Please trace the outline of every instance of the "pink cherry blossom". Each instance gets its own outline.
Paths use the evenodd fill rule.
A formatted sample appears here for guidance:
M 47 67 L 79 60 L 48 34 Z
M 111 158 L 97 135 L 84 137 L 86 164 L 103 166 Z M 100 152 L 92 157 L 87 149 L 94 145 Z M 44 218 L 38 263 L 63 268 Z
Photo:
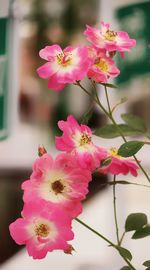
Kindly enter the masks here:
M 115 51 L 123 52 L 127 51 L 131 51 L 129 50 L 136 45 L 136 40 L 130 38 L 127 32 L 117 31 L 117 32 L 110 29 L 110 25 L 109 24 L 105 24 L 102 20 L 101 25 L 101 29 L 94 27 L 88 26 L 87 24 L 87 27 L 84 33 L 88 40 L 89 41 L 96 47 L 101 49 L 105 49 L 110 52 Z
M 63 131 L 63 135 L 60 137 L 56 137 L 55 139 L 55 143 L 58 150 L 64 151 L 71 154 L 79 164 L 81 167 L 86 168 L 93 170 L 99 167 L 101 160 L 105 158 L 106 156 L 106 152 L 104 149 L 97 146 L 92 142 L 92 134 L 91 130 L 88 126 L 84 125 L 79 125 L 78 123 L 72 115 L 68 116 L 67 121 L 59 121 L 58 124 L 59 128 Z
M 108 152 L 108 154 L 107 159 L 103 162 L 104 164 L 100 169 L 99 171 L 104 174 L 111 173 L 115 175 L 122 174 L 126 175 L 126 174 L 130 173 L 134 176 L 137 176 L 137 171 L 139 168 L 134 159 L 129 157 L 130 158 L 125 158 L 118 155 L 118 150 L 115 148 L 111 148 Z
M 111 78 L 117 77 L 120 73 L 119 69 L 113 64 L 115 64 L 114 61 L 103 52 L 100 51 L 102 50 L 95 50 L 95 55 L 94 52 L 94 48 L 91 49 L 91 50 L 93 54 L 92 57 L 95 59 L 92 65 L 90 66 L 88 71 L 87 74 L 88 77 L 93 79 L 95 82 L 100 83 L 107 83 L 108 79 Z
M 71 229 L 71 220 L 65 211 L 61 211 L 61 209 L 53 207 L 49 207 L 44 202 L 38 201 L 27 204 L 26 203 L 22 212 L 22 218 L 17 219 L 15 222 L 11 223 L 9 227 L 10 233 L 15 242 L 20 245 L 26 245 L 29 256 L 31 256 L 35 259 L 41 259 L 45 257 L 48 252 L 55 250 L 66 250 L 70 245 L 66 242 L 73 239 L 74 235 Z
M 90 59 L 88 57 L 88 51 L 86 47 L 68 47 L 65 49 L 63 51 L 59 45 L 53 45 L 51 46 L 47 46 L 39 52 L 40 57 L 48 61 L 48 62 L 37 69 L 37 73 L 41 78 L 48 79 L 48 87 L 54 90 L 62 90 L 65 86 L 67 84 L 74 83 L 79 80 L 82 80 L 86 74 L 90 63 Z
M 82 209 L 81 200 L 83 200 L 88 192 L 88 184 L 91 179 L 91 174 L 88 170 L 84 170 L 84 173 L 81 168 L 73 166 L 73 158 L 63 154 L 58 155 L 55 160 L 48 154 L 44 154 L 44 155 L 36 160 L 33 167 L 33 172 L 30 180 L 25 181 L 22 185 L 24 192 L 23 198 L 25 202 L 29 202 L 33 200 L 39 200 L 41 199 L 52 205 L 59 205 L 60 208 L 67 210 L 69 214 L 73 217 L 75 217 L 81 213 Z M 72 166 L 69 165 L 71 161 L 72 159 Z

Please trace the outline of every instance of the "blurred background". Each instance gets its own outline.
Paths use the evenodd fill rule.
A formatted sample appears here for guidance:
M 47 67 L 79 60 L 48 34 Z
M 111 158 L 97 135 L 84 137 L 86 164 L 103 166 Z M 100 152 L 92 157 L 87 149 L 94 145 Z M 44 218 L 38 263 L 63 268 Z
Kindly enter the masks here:
M 69 85 L 62 92 L 57 93 L 47 88 L 47 81 L 41 79 L 37 76 L 36 69 L 43 63 L 38 54 L 39 50 L 45 46 L 57 43 L 64 47 L 71 44 L 83 44 L 87 43 L 83 34 L 86 24 L 99 26 L 100 20 L 111 23 L 113 30 L 119 29 L 127 31 L 131 37 L 137 39 L 137 45 L 130 54 L 126 54 L 123 61 L 119 56 L 117 61 L 121 74 L 115 82 L 119 86 L 119 90 L 110 89 L 111 105 L 115 104 L 120 97 L 127 96 L 129 101 L 116 111 L 116 120 L 120 120 L 120 113 L 128 111 L 143 117 L 150 128 L 150 78 L 149 74 L 150 68 L 149 50 L 150 38 L 150 1 L 122 0 L 42 0 L 0 0 L 0 221 L 0 269 L 9 270 L 24 268 L 35 269 L 42 269 L 42 264 L 33 264 L 32 259 L 27 259 L 24 249 L 21 253 L 16 253 L 19 248 L 9 236 L 8 225 L 19 216 L 22 208 L 22 193 L 20 189 L 21 183 L 30 176 L 32 164 L 37 155 L 38 144 L 44 145 L 55 156 L 54 137 L 60 134 L 57 125 L 58 120 L 66 118 L 68 114 L 73 114 L 79 121 L 90 105 L 90 99 L 75 86 Z M 109 228 L 114 225 L 110 207 L 111 203 L 110 192 L 105 186 L 107 178 L 99 175 L 98 180 L 96 176 L 90 188 L 90 194 L 85 205 L 84 219 L 91 220 L 93 212 L 97 215 L 97 205 L 99 201 L 101 207 L 99 220 L 93 224 L 99 227 L 100 218 L 105 221 L 101 228 L 108 229 L 110 236 L 114 237 L 113 230 Z M 99 250 L 92 248 L 93 254 L 86 244 L 80 243 L 80 254 L 85 256 L 89 253 L 92 259 L 87 263 L 81 264 L 79 255 L 76 260 L 70 259 L 66 261 L 61 257 L 65 269 L 92 270 L 102 269 L 117 270 L 122 262 L 109 251 L 106 257 L 106 252 L 102 252 L 106 245 L 100 244 Z M 135 190 L 130 193 L 121 189 L 120 198 L 128 199 L 127 210 L 122 211 L 122 204 L 120 204 L 120 213 L 124 212 L 122 220 L 132 205 L 136 209 L 139 205 L 133 199 L 133 192 L 138 199 L 143 194 Z M 95 106 L 88 124 L 93 128 L 106 124 L 106 119 L 102 112 Z M 56 263 L 58 256 L 57 252 L 49 261 L 45 261 L 45 270 L 52 266 L 56 270 L 60 269 L 59 262 Z M 99 245 L 75 225 L 75 230 L 79 233 L 77 237 L 78 242 L 88 240 Z M 150 167 L 149 162 L 148 150 L 141 152 L 141 158 L 146 168 Z M 110 142 L 100 139 L 100 145 L 119 145 L 120 139 Z M 99 89 L 99 96 L 104 100 L 103 89 Z M 111 263 L 107 260 L 108 254 L 112 258 Z M 86 80 L 84 85 L 90 90 Z M 24 259 L 29 260 L 27 265 Z M 148 198 L 144 195 L 146 202 Z

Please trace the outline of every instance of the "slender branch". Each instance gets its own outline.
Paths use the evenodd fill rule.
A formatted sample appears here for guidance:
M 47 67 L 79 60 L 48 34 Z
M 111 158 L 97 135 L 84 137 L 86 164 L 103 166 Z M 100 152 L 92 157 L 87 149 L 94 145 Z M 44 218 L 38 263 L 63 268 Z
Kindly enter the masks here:
M 117 180 L 119 181 L 115 181 L 115 185 L 117 184 L 121 184 L 125 185 L 123 184 L 128 185 L 132 185 L 139 186 L 143 187 L 150 188 L 150 186 L 142 184 L 134 183 L 127 181 L 121 180 Z M 106 184 L 110 185 L 114 185 L 114 181 L 111 181 L 105 184 L 106 186 Z
M 109 117 L 115 126 L 118 130 L 120 134 L 124 141 L 124 142 L 128 142 L 127 141 L 122 131 L 118 125 L 117 124 L 114 118 L 113 119 L 112 113 L 109 114 L 110 117 Z M 143 167 L 134 154 L 133 156 L 136 162 L 145 176 L 150 183 L 150 179 L 148 175 Z M 105 85 L 105 90 L 107 98 L 108 104 L 109 109 L 110 107 L 109 99 L 108 95 L 107 88 Z M 110 111 L 111 112 L 111 108 Z
M 103 239 L 105 241 L 110 245 L 116 249 L 118 251 L 119 251 L 118 248 L 118 246 L 116 245 L 111 241 L 103 235 L 95 230 L 85 223 L 78 218 L 75 218 L 76 221 L 85 227 L 89 230 L 91 231 L 99 237 Z M 122 255 L 124 254 L 119 253 L 124 260 L 132 270 L 136 270 L 134 266 Z
M 93 95 L 89 92 L 88 91 L 88 90 L 81 85 L 80 81 L 75 81 L 77 82 L 73 84 L 78 86 L 89 96 L 96 102 L 97 102 L 93 97 Z
M 124 185 L 131 185 L 143 187 L 148 188 L 150 188 L 150 186 L 148 185 L 135 183 L 123 180 L 117 180 L 119 181 L 115 181 L 115 185 L 119 184 Z M 114 185 L 114 181 L 110 181 L 105 183 L 100 183 L 101 186 L 105 186 L 110 185 L 110 186 Z
M 115 224 L 116 230 L 116 234 L 118 246 L 120 245 L 119 236 L 119 231 L 117 218 L 117 214 L 116 201 L 116 188 L 115 190 L 116 186 L 115 184 L 116 180 L 116 175 L 114 175 L 113 182 L 114 182 L 113 189 L 113 202 L 114 214 Z
M 106 85 L 104 86 L 106 98 L 108 106 L 108 110 L 111 117 L 112 117 L 112 113 L 110 104 L 108 94 Z
M 98 105 L 104 112 L 108 117 L 110 117 L 109 114 L 102 104 L 100 102 L 97 94 L 96 87 L 95 88 L 95 94 L 96 98 L 94 97 L 93 96 L 90 92 L 88 92 L 86 88 L 83 87 L 79 81 L 76 81 L 75 85 L 79 86 L 82 90 L 92 98 L 94 102 L 98 104 Z
M 124 231 L 121 237 L 119 243 L 119 245 L 120 247 L 122 243 L 126 232 Z
M 93 109 L 94 103 L 92 102 L 89 108 L 82 116 L 80 123 L 83 124 L 84 123 L 84 119 L 87 118 L 85 117 L 89 115 L 92 110 L 93 112 Z
M 77 218 L 75 218 L 75 220 L 91 231 L 101 238 L 105 241 L 110 245 L 114 247 L 116 246 L 116 245 L 104 236 L 100 233 L 95 230 L 85 223 L 79 219 Z
M 111 114 L 108 112 L 107 111 L 101 103 L 97 94 L 96 86 L 94 89 L 95 89 L 96 99 L 82 86 L 80 82 L 77 81 L 76 85 L 77 85 L 92 98 L 93 98 L 93 99 L 99 106 L 112 122 L 113 123 L 120 134 L 124 141 L 124 142 L 128 142 L 127 141 L 122 131 L 118 125 L 117 124 L 115 120 L 112 115 L 113 114 Z M 134 154 L 133 156 L 136 162 L 145 176 L 150 183 L 150 179 L 148 175 L 143 167 Z M 107 92 L 107 87 L 106 90 Z M 107 94 L 108 96 L 108 93 Z

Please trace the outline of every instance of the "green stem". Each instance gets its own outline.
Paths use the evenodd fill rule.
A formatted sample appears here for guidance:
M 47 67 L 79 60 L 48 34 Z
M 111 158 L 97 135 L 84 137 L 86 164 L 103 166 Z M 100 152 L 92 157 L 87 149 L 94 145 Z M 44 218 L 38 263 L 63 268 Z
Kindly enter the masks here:
M 79 219 L 77 218 L 75 218 L 75 220 L 91 231 L 98 236 L 108 243 L 110 245 L 114 247 L 115 247 L 115 244 L 108 239 L 100 233 L 95 230 L 85 223 Z
M 126 185 L 132 185 L 148 188 L 150 188 L 150 186 L 142 184 L 134 183 L 128 181 L 122 180 L 117 180 L 119 181 L 115 181 L 115 185 L 119 184 Z M 105 183 L 101 183 L 101 186 L 105 186 L 110 185 L 110 186 L 114 185 L 114 181 L 112 181 Z
M 80 82 L 77 81 L 76 85 L 77 85 L 87 94 L 97 103 L 104 113 L 105 113 L 115 126 L 124 141 L 124 142 L 128 142 L 127 141 L 122 131 L 118 125 L 117 124 L 115 120 L 112 115 L 112 112 L 111 114 L 108 112 L 107 111 L 101 103 L 99 99 L 95 85 L 94 84 L 95 94 L 96 98 L 95 98 L 82 86 Z M 143 167 L 134 154 L 133 156 L 136 162 L 145 176 L 150 183 L 150 179 L 148 175 Z M 107 98 L 108 96 L 107 87 L 105 86 L 107 94 Z M 109 98 L 108 99 L 109 101 Z
M 119 242 L 119 246 L 121 246 L 122 243 L 126 232 L 124 231 Z
M 113 186 L 113 202 L 114 214 L 115 224 L 116 230 L 116 234 L 118 246 L 120 245 L 119 236 L 119 231 L 117 219 L 117 215 L 116 200 L 116 177 L 114 174 L 113 183 L 114 183 Z
M 112 115 L 111 109 L 110 109 L 110 113 L 109 116 L 111 117 L 109 117 L 115 126 L 118 130 L 120 134 L 124 141 L 124 142 L 128 142 L 127 141 L 119 126 L 117 124 L 115 120 Z M 148 175 L 143 167 L 134 154 L 133 156 L 136 162 L 145 176 L 150 183 L 150 179 Z M 108 107 L 110 108 L 110 106 L 108 94 L 107 88 L 105 85 L 105 90 L 106 96 L 108 103 Z
M 143 187 L 150 188 L 150 186 L 142 184 L 134 183 L 128 181 L 120 180 L 121 181 L 117 180 L 119 181 L 115 181 L 115 185 L 118 184 L 132 185 L 139 186 Z M 114 181 L 111 182 L 111 181 L 106 184 L 110 185 L 114 185 Z
M 118 246 L 117 246 L 111 241 L 103 235 L 95 230 L 85 223 L 78 218 L 75 218 L 76 221 L 85 227 L 89 230 L 91 231 L 99 237 L 103 239 L 105 241 L 110 245 L 116 249 L 118 252 Z M 121 254 L 119 253 L 124 260 L 132 270 L 136 270 L 134 266 Z
M 111 117 L 112 117 L 112 113 L 110 104 L 108 94 L 106 85 L 104 86 L 106 98 L 108 107 L 108 110 Z

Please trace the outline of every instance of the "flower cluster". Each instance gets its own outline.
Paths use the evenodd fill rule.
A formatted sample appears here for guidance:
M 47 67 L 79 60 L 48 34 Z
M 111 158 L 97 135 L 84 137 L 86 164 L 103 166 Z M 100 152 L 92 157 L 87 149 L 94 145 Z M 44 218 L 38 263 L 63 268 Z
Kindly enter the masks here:
M 56 91 L 62 90 L 66 84 L 74 83 L 81 80 L 86 76 L 91 79 L 98 83 L 106 83 L 109 78 L 113 78 L 118 76 L 120 72 L 112 58 L 119 51 L 123 57 L 125 51 L 130 51 L 130 49 L 136 45 L 136 41 L 134 39 L 130 39 L 129 35 L 125 32 L 117 32 L 110 30 L 110 25 L 103 22 L 101 22 L 101 29 L 88 26 L 84 33 L 87 38 L 87 40 L 91 42 L 91 46 L 85 46 L 67 47 L 63 51 L 59 45 L 46 46 L 45 48 L 40 51 L 40 57 L 48 61 L 48 62 L 37 69 L 37 73 L 41 78 L 48 79 L 48 87 Z
M 59 121 L 58 125 L 63 134 L 55 139 L 56 148 L 62 152 L 55 159 L 43 148 L 39 147 L 39 157 L 34 161 L 31 177 L 22 184 L 24 206 L 21 214 L 21 218 L 10 224 L 10 234 L 17 244 L 22 245 L 26 245 L 29 255 L 36 259 L 41 259 L 45 257 L 47 253 L 57 249 L 62 250 L 66 253 L 70 253 L 73 249 L 69 242 L 74 236 L 72 229 L 72 220 L 78 216 L 82 211 L 82 202 L 85 198 L 88 192 L 88 185 L 92 178 L 92 174 L 96 169 L 103 173 L 111 173 L 115 175 L 129 173 L 136 177 L 138 167 L 132 158 L 124 158 L 118 155 L 118 151 L 114 148 L 109 150 L 98 146 L 93 141 L 91 129 L 86 125 L 80 125 L 71 114 L 66 121 Z M 81 80 L 86 76 L 94 81 L 98 83 L 106 83 L 109 78 L 118 76 L 119 72 L 112 58 L 117 52 L 123 53 L 130 50 L 135 44 L 135 40 L 130 39 L 127 33 L 121 32 L 115 32 L 109 29 L 109 25 L 102 22 L 101 29 L 93 28 L 88 26 L 84 33 L 92 45 L 80 47 L 68 47 L 63 50 L 57 45 L 47 46 L 40 51 L 40 57 L 48 61 L 37 70 L 40 77 L 48 80 L 48 87 L 57 90 L 62 90 L 66 84 L 75 83 Z
M 64 250 L 66 253 L 70 248 L 68 241 L 72 240 L 74 235 L 71 229 L 72 220 L 82 212 L 82 200 L 84 200 L 88 192 L 88 184 L 92 177 L 92 173 L 97 169 L 103 173 L 109 172 L 116 175 L 121 173 L 126 175 L 129 171 L 132 175 L 136 176 L 138 167 L 133 159 L 129 158 L 123 158 L 117 154 L 117 150 L 113 149 L 109 150 L 105 149 L 94 144 L 92 140 L 92 133 L 90 128 L 85 125 L 79 125 L 73 116 L 69 115 L 66 121 L 59 121 L 58 126 L 63 132 L 62 137 L 56 137 L 56 148 L 64 152 L 58 155 L 55 160 L 44 150 L 41 147 L 39 151 L 40 157 L 36 159 L 33 165 L 33 171 L 29 179 L 22 184 L 22 188 L 24 191 L 23 197 L 24 205 L 22 213 L 22 218 L 18 219 L 10 225 L 10 232 L 12 237 L 18 245 L 26 244 L 29 255 L 36 259 L 40 259 L 46 256 L 47 253 L 56 249 Z

